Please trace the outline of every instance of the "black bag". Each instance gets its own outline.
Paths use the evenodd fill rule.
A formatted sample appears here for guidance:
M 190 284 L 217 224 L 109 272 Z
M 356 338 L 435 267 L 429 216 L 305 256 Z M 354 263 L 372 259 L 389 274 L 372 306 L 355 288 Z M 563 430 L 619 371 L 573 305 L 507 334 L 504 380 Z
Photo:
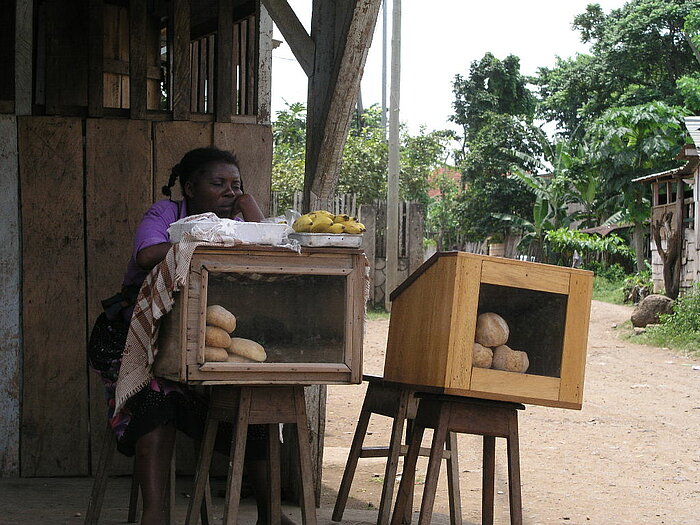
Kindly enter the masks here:
M 90 366 L 100 373 L 105 379 L 112 380 L 116 380 L 118 373 L 121 360 L 126 341 L 129 325 L 120 319 L 109 320 L 105 313 L 101 313 L 98 317 L 92 329 L 87 348 L 87 355 Z

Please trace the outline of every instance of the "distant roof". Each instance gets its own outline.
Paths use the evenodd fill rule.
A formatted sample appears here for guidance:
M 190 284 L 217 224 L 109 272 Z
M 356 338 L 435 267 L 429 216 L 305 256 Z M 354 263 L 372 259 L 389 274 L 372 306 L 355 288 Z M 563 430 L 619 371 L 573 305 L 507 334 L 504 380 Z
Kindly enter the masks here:
M 591 233 L 598 234 L 604 237 L 614 231 L 622 229 L 626 229 L 635 226 L 631 223 L 620 223 L 618 224 L 613 224 L 583 229 L 578 230 L 585 233 Z
M 632 182 L 649 182 L 666 178 L 673 178 L 678 175 L 692 175 L 694 167 L 697 167 L 697 162 L 692 163 L 688 160 L 683 166 L 657 173 L 651 174 L 633 179 Z
M 700 147 L 700 116 L 689 116 L 684 118 L 685 126 L 689 133 L 696 147 Z

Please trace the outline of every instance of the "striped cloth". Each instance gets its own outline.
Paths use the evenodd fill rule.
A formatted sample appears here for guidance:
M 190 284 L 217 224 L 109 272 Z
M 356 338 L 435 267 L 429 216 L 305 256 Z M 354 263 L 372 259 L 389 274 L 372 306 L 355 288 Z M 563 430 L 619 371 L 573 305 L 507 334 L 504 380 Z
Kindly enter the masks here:
M 149 273 L 140 289 L 131 320 L 116 386 L 115 415 L 123 408 L 128 399 L 148 385 L 152 378 L 152 366 L 157 353 L 157 342 L 160 319 L 173 308 L 174 300 L 173 294 L 187 283 L 187 278 L 190 262 L 195 249 L 201 245 L 221 245 L 217 243 L 186 239 L 179 243 L 174 244 L 167 254 L 164 260 Z

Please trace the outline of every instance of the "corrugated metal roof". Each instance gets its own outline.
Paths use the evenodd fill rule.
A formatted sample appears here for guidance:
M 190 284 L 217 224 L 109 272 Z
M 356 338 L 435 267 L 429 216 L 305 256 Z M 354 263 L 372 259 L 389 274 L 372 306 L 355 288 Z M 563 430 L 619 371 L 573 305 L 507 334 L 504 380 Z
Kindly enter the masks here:
M 683 173 L 689 165 L 689 162 L 683 166 L 662 172 L 652 174 L 632 179 L 632 182 L 646 182 L 664 178 L 667 177 L 671 178 L 676 175 L 681 174 L 686 174 L 688 173 Z
M 696 147 L 700 147 L 700 116 L 689 116 L 684 118 L 685 126 L 689 133 Z

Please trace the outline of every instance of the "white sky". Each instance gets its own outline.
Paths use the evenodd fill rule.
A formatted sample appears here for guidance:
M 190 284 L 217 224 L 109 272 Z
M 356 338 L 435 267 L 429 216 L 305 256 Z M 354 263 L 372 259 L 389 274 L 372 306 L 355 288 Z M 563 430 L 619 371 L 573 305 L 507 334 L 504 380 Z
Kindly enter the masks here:
M 588 50 L 579 40 L 579 34 L 570 27 L 575 15 L 584 12 L 589 0 L 490 0 L 486 2 L 463 0 L 434 0 L 430 2 L 415 0 L 402 0 L 402 28 L 400 118 L 414 133 L 421 124 L 431 129 L 456 128 L 446 120 L 452 111 L 452 82 L 456 74 L 466 75 L 472 61 L 480 59 L 488 50 L 501 60 L 511 53 L 520 57 L 522 72 L 527 75 L 534 74 L 539 66 L 554 66 L 556 56 L 569 57 Z M 307 79 L 287 44 L 283 44 L 273 51 L 272 116 L 285 107 L 284 102 L 307 102 Z M 380 11 L 362 82 L 362 100 L 365 107 L 381 102 L 382 13 Z M 288 0 L 308 32 L 310 27 L 311 0 Z M 625 4 L 625 0 L 592 0 L 600 3 L 606 13 Z M 390 49 L 391 15 L 392 0 L 387 0 L 389 31 L 388 44 Z M 283 39 L 275 27 L 275 39 Z

